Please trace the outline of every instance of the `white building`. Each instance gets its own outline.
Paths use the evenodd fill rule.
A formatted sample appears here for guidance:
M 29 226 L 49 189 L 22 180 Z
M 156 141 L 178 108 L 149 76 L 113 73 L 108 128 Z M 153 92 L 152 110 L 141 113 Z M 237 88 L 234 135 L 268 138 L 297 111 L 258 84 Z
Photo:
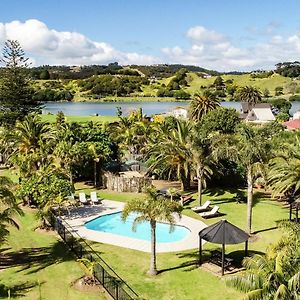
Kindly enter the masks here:
M 293 116 L 293 120 L 297 120 L 300 119 L 300 111 L 298 111 L 294 113 Z
M 171 111 L 171 115 L 175 117 L 176 118 L 180 118 L 187 119 L 188 117 L 188 110 L 185 108 L 181 107 L 177 107 L 175 108 Z

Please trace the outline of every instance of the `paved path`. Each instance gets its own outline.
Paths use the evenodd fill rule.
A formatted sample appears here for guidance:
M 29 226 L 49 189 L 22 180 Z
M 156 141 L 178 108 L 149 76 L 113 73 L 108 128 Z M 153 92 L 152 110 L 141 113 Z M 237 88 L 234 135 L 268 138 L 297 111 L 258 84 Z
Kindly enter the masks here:
M 114 234 L 87 229 L 83 224 L 100 216 L 122 211 L 125 203 L 108 200 L 102 200 L 102 205 L 88 206 L 72 209 L 69 215 L 64 217 L 68 224 L 72 226 L 74 232 L 77 232 L 81 237 L 89 240 L 118 246 L 122 247 L 146 252 L 150 252 L 150 242 Z M 157 252 L 173 252 L 197 248 L 199 244 L 198 232 L 206 226 L 203 222 L 183 215 L 181 219 L 176 219 L 176 224 L 179 225 L 184 226 L 190 230 L 190 232 L 183 240 L 170 243 L 157 243 Z

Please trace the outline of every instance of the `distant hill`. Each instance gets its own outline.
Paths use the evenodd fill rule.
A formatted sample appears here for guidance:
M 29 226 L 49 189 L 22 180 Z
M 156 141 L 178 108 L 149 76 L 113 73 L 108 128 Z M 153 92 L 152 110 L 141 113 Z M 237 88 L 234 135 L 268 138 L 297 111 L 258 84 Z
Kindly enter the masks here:
M 207 89 L 212 90 L 221 100 L 234 101 L 237 89 L 247 85 L 260 89 L 264 97 L 282 97 L 287 98 L 295 94 L 300 94 L 300 82 L 297 76 L 300 66 L 298 62 L 277 64 L 275 71 L 265 71 L 259 70 L 249 73 L 239 72 L 221 73 L 196 66 L 176 64 L 169 65 L 165 64 L 146 66 L 131 65 L 127 66 L 120 66 L 117 62 L 106 65 L 76 66 L 42 66 L 29 69 L 38 101 L 68 101 L 101 100 L 106 101 L 106 99 L 115 100 L 123 98 L 138 97 L 142 100 L 154 97 L 161 99 L 180 99 L 185 100 L 189 99 L 197 92 L 203 93 Z M 216 78 L 221 76 L 223 83 L 223 89 L 215 89 L 214 84 Z

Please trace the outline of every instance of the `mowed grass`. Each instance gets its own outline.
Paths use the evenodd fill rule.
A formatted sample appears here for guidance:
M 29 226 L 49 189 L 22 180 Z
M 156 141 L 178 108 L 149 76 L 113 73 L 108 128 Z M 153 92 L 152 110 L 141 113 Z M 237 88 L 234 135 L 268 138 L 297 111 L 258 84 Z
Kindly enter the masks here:
M 93 246 L 99 253 L 112 267 L 122 277 L 129 283 L 139 295 L 147 299 L 204 299 L 202 300 L 236 299 L 240 298 L 241 294 L 225 285 L 224 280 L 198 267 L 197 264 L 198 253 L 197 249 L 180 252 L 157 254 L 157 265 L 160 272 L 157 277 L 149 277 L 147 273 L 150 261 L 150 254 L 105 244 L 91 242 Z M 250 253 L 264 253 L 269 244 L 278 240 L 281 233 L 276 227 L 276 221 L 283 219 L 288 217 L 288 210 L 282 207 L 281 203 L 276 202 L 268 198 L 263 191 L 256 190 L 255 194 L 255 198 L 253 210 L 253 232 L 256 232 L 257 240 L 249 244 Z M 200 220 L 204 222 L 208 225 L 216 222 L 224 218 L 243 229 L 246 227 L 246 203 L 237 203 L 231 199 L 236 194 L 236 190 L 213 189 L 204 194 L 203 201 L 210 200 L 213 205 L 218 205 L 222 214 L 220 217 L 205 220 L 189 208 L 198 204 L 196 200 L 185 207 L 183 214 Z M 116 193 L 99 190 L 98 195 L 103 198 L 120 201 L 129 201 L 134 198 L 144 197 L 144 195 L 129 193 Z M 226 245 L 226 254 L 240 261 L 244 253 L 244 244 Z M 220 248 L 220 245 L 206 243 L 204 247 L 204 255 L 209 256 L 208 250 Z M 80 184 L 76 188 L 89 194 L 92 189 Z
M 64 300 L 109 299 L 101 292 L 83 292 L 75 290 L 70 284 L 85 274 L 76 259 L 58 237 L 52 232 L 40 232 L 34 230 L 37 225 L 34 211 L 30 210 L 26 210 L 25 215 L 17 219 L 20 226 L 20 230 L 13 228 L 10 231 L 11 233 L 6 244 L 0 249 L 0 298 L 7 298 L 9 289 L 11 294 L 11 299 L 26 299 L 30 300 L 43 299 L 47 300 L 58 299 Z
M 71 122 L 86 123 L 91 121 L 95 123 L 104 123 L 108 122 L 109 123 L 113 122 L 118 121 L 118 117 L 116 116 L 66 116 L 66 120 L 67 122 Z M 42 114 L 41 117 L 42 121 L 46 122 L 53 123 L 56 121 L 56 115 L 46 114 Z

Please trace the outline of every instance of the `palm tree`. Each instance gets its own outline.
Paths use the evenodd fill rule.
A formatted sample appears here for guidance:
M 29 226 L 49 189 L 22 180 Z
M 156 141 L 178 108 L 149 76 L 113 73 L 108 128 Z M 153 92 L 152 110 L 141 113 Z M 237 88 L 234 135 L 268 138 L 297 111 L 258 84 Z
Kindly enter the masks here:
M 191 125 L 188 121 L 180 120 L 176 120 L 176 128 L 173 129 L 167 132 L 160 132 L 154 141 L 147 145 L 146 153 L 146 157 L 149 168 L 149 172 L 159 168 L 168 174 L 169 179 L 176 172 L 177 177 L 181 182 L 181 190 L 189 189 L 190 185 L 191 161 L 190 162 L 191 154 L 188 144 L 189 137 L 191 133 Z
M 22 215 L 22 210 L 18 207 L 17 202 L 14 195 L 12 191 L 13 187 L 13 184 L 11 180 L 6 177 L 2 176 L 0 176 L 0 201 L 1 205 L 0 214 L 0 243 L 4 242 L 8 234 L 9 234 L 8 225 L 12 225 L 17 228 L 19 228 L 18 224 L 17 224 L 13 218 L 14 215 Z
M 205 114 L 206 114 L 210 111 L 216 108 L 220 105 L 218 101 L 215 96 L 212 93 L 208 92 L 203 95 L 198 94 L 200 93 L 195 93 L 195 94 L 190 104 L 189 110 L 190 116 L 191 119 L 197 122 L 201 120 Z
M 271 160 L 269 169 L 268 178 L 269 183 L 273 190 L 273 195 L 276 196 L 284 194 L 287 194 L 293 197 L 300 195 L 300 140 L 298 136 L 297 136 L 292 140 L 288 143 L 284 143 L 284 149 L 278 152 L 276 157 L 272 160 Z
M 170 230 L 174 229 L 175 221 L 175 216 L 181 217 L 182 206 L 177 202 L 168 200 L 160 195 L 158 193 L 154 187 L 151 187 L 146 190 L 146 199 L 134 199 L 126 203 L 125 207 L 122 213 L 122 218 L 125 222 L 130 213 L 137 213 L 133 223 L 133 230 L 135 230 L 138 224 L 146 221 L 150 222 L 151 230 L 151 256 L 149 274 L 152 275 L 157 275 L 156 258 L 156 222 L 162 221 L 170 223 Z
M 190 148 L 191 154 L 190 158 L 192 167 L 196 174 L 198 185 L 198 196 L 199 206 L 203 205 L 202 204 L 202 189 L 206 187 L 206 179 L 211 177 L 213 172 L 210 167 L 213 163 L 212 155 L 211 154 L 211 150 L 209 147 L 209 142 L 207 138 L 203 138 L 197 127 L 193 127 L 191 136 L 190 137 L 188 147 Z
M 251 86 L 244 86 L 246 87 L 242 87 L 239 91 L 238 94 L 240 101 L 248 102 L 251 108 L 257 103 L 261 102 L 262 96 L 261 92 L 256 88 Z
M 244 259 L 243 263 L 246 269 L 247 270 L 239 275 L 231 277 L 226 280 L 227 284 L 236 288 L 246 294 L 244 299 L 252 300 L 278 299 L 285 300 L 298 300 L 300 296 L 300 266 L 299 262 L 300 258 L 300 242 L 299 235 L 300 225 L 290 222 L 283 222 L 278 225 L 285 230 L 283 237 L 275 244 L 268 247 L 266 255 L 254 255 L 253 257 Z
M 29 115 L 25 117 L 24 121 L 17 123 L 14 131 L 7 135 L 7 139 L 9 140 L 10 144 L 13 149 L 13 152 L 10 157 L 10 161 L 19 167 L 21 175 L 25 176 L 25 177 L 29 176 L 32 171 L 36 171 L 41 163 L 46 157 L 50 151 L 52 147 L 52 142 L 54 141 L 54 137 L 51 131 L 49 124 L 42 122 L 39 116 L 35 115 Z
M 231 135 L 219 135 L 214 138 L 213 149 L 213 154 L 215 158 L 226 158 L 236 162 L 245 168 L 247 181 L 247 222 L 246 229 L 249 234 L 251 234 L 252 220 L 253 194 L 253 186 L 256 174 L 263 174 L 262 169 L 269 159 L 271 143 L 270 145 L 270 139 L 265 136 L 264 128 L 258 129 L 245 124 L 240 127 L 238 132 L 235 136 Z

